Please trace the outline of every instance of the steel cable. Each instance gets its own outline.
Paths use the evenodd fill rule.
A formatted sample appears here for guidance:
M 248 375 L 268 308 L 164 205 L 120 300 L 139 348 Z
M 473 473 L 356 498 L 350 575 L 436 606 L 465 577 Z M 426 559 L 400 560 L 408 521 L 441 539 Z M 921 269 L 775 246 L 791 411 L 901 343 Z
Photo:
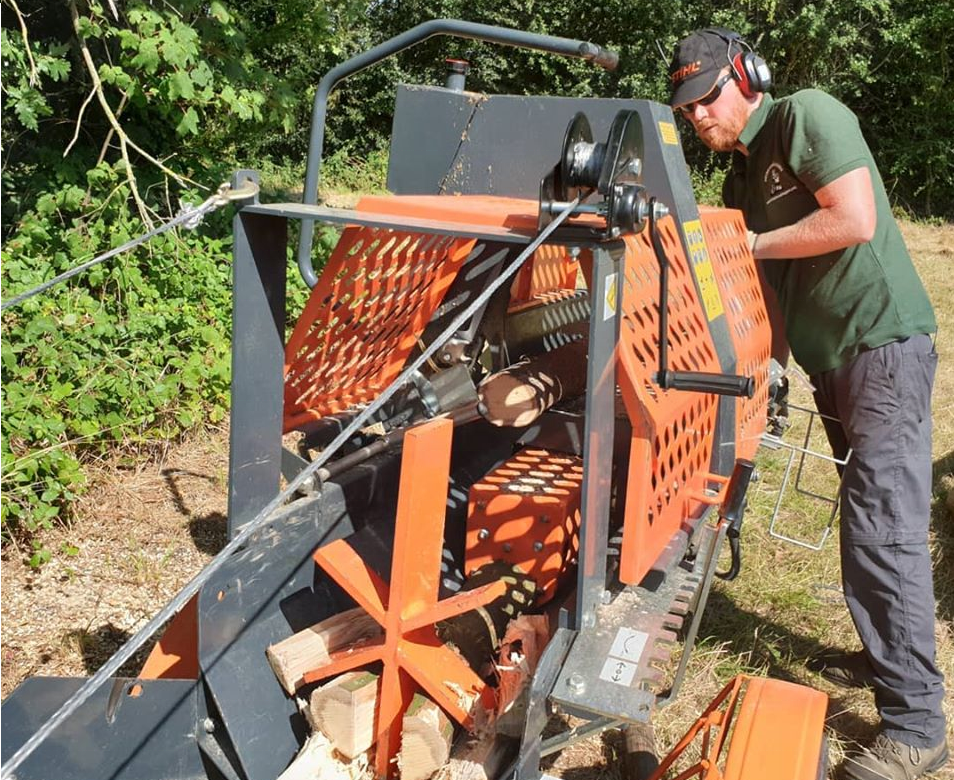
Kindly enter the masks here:
M 240 531 L 168 604 L 130 639 L 51 716 L 17 751 L 2 768 L 0 780 L 11 777 L 13 773 L 55 729 L 71 715 L 143 645 L 158 629 L 174 616 L 249 538 L 269 519 L 270 515 L 298 490 L 346 442 L 370 419 L 449 338 L 517 271 L 524 262 L 573 212 L 581 200 L 577 197 L 562 210 L 479 296 L 458 315 L 448 326 L 373 402 L 363 409 L 339 435 L 269 503 L 252 519 Z
M 145 242 L 182 224 L 191 229 L 197 227 L 204 215 L 234 200 L 251 197 L 257 192 L 258 187 L 247 180 L 239 190 L 232 190 L 228 183 L 221 185 L 217 191 L 197 207 L 185 206 L 172 220 L 144 234 L 75 267 L 57 276 L 5 301 L 0 304 L 0 313 L 16 305 L 105 261 L 130 250 Z

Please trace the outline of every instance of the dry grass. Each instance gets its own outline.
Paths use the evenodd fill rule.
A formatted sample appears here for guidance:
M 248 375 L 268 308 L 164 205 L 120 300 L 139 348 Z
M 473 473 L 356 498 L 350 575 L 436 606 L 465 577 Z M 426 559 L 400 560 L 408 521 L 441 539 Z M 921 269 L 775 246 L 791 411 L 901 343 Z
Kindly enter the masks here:
M 49 540 L 51 550 L 70 542 L 80 549 L 75 555 L 59 554 L 41 572 L 33 572 L 9 549 L 3 558 L 2 637 L 2 692 L 5 697 L 24 677 L 36 674 L 86 675 L 99 666 L 209 559 L 225 538 L 227 435 L 219 430 L 182 443 L 160 460 L 132 468 L 113 463 L 98 475 L 74 527 Z M 755 485 L 744 532 L 744 570 L 739 580 L 715 587 L 680 698 L 656 718 L 657 746 L 667 751 L 727 680 L 740 671 L 769 674 L 819 687 L 831 696 L 828 721 L 832 764 L 837 764 L 846 749 L 871 737 L 877 720 L 870 693 L 840 691 L 804 669 L 804 659 L 823 645 L 858 645 L 840 596 L 837 539 L 832 538 L 821 552 L 810 552 L 769 538 L 766 527 L 773 502 L 771 487 L 779 479 L 779 455 L 760 457 L 763 480 Z M 936 501 L 933 538 L 938 615 L 939 662 L 949 681 L 954 681 L 954 524 L 941 493 L 954 482 L 954 308 L 954 225 L 930 226 L 907 223 L 903 229 L 941 320 L 938 348 L 942 355 L 934 396 Z M 575 780 L 620 779 L 618 734 L 586 740 L 563 753 L 547 771 Z M 789 505 L 783 517 L 786 529 L 810 535 L 818 529 L 817 507 L 801 499 Z M 947 703 L 951 735 L 954 744 L 954 695 Z M 934 775 L 941 780 L 954 780 L 954 767 Z M 815 468 L 809 475 L 818 485 L 827 469 Z
M 50 535 L 45 544 L 58 554 L 39 571 L 29 569 L 11 548 L 4 551 L 2 567 L 2 692 L 5 697 L 23 678 L 34 675 L 87 676 L 96 670 L 133 634 L 167 603 L 225 542 L 227 432 L 218 431 L 185 440 L 158 459 L 130 467 L 119 461 L 103 465 L 93 478 L 93 487 L 80 505 L 75 525 Z M 144 660 L 145 650 L 126 664 L 125 671 L 134 675 Z

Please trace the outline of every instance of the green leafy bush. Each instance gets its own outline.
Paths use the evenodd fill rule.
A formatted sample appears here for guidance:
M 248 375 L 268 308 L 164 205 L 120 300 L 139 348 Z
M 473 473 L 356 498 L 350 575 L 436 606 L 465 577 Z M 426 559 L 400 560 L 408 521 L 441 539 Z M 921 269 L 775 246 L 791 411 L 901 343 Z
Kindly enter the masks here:
M 171 437 L 201 422 L 221 420 L 227 411 L 230 372 L 228 338 L 230 322 L 230 239 L 187 233 L 167 233 L 136 250 L 92 269 L 82 278 L 39 295 L 6 312 L 3 319 L 2 374 L 4 499 L 1 510 L 4 534 L 32 534 L 61 517 L 83 483 L 81 460 L 118 443 L 137 446 Z M 77 264 L 72 258 L 93 255 L 143 232 L 143 224 L 126 207 L 126 198 L 116 197 L 89 218 L 76 188 L 66 187 L 58 193 L 41 197 L 3 249 L 3 288 L 14 291 L 30 287 Z M 124 188 L 122 174 L 108 170 L 91 197 L 97 202 L 100 189 Z

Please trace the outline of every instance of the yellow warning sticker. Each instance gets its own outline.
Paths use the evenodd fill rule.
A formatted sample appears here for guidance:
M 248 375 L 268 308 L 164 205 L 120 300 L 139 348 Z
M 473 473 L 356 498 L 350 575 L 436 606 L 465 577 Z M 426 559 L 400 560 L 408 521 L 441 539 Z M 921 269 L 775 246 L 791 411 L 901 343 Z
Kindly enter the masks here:
M 606 321 L 616 316 L 618 304 L 618 273 L 613 273 L 607 276 L 604 299 L 603 320 Z
M 660 121 L 659 126 L 660 133 L 663 143 L 671 145 L 678 145 L 678 135 L 674 124 L 670 122 Z
M 711 321 L 724 314 L 724 309 L 717 283 L 715 279 L 712 264 L 707 249 L 700 220 L 694 220 L 683 223 L 683 228 L 690 257 L 698 285 L 702 302 L 708 320 Z

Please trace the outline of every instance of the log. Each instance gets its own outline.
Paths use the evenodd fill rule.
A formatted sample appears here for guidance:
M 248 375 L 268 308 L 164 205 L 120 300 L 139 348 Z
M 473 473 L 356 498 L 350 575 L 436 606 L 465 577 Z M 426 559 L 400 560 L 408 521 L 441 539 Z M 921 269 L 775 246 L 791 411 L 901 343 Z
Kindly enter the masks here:
M 587 340 L 579 340 L 560 347 L 550 352 L 521 361 L 486 378 L 478 388 L 478 410 L 492 425 L 522 427 L 530 424 L 548 409 L 560 400 L 581 395 L 585 391 L 588 344 Z
M 655 738 L 652 723 L 632 723 L 624 731 L 624 749 L 622 765 L 622 775 L 625 780 L 648 780 L 658 768 L 659 764 L 655 751 Z
M 368 750 L 374 742 L 374 726 L 375 710 L 378 693 L 378 676 L 366 671 L 346 672 L 312 692 L 309 706 L 312 722 L 323 733 L 338 752 L 350 760 Z
M 416 694 L 403 717 L 401 745 L 398 760 L 401 780 L 426 780 L 448 762 L 454 734 L 454 727 L 444 712 L 431 700 L 420 694 Z
M 485 606 L 452 617 L 437 624 L 437 633 L 442 642 L 455 648 L 475 671 L 482 676 L 491 673 L 502 638 L 510 621 L 531 606 L 537 592 L 536 581 L 521 572 L 518 567 L 503 561 L 494 561 L 472 572 L 463 586 L 462 591 L 468 591 L 502 579 L 507 586 L 506 593 Z
M 366 761 L 347 764 L 341 761 L 334 753 L 333 747 L 323 734 L 316 732 L 309 737 L 295 758 L 278 778 L 278 780 L 361 780 L 372 777 Z
M 491 734 L 477 740 L 471 740 L 454 746 L 450 759 L 433 780 L 496 780 L 513 758 L 520 743 L 503 735 L 495 737 Z
M 269 663 L 286 692 L 290 695 L 303 684 L 304 674 L 320 667 L 328 662 L 332 653 L 354 645 L 369 643 L 381 636 L 382 630 L 378 623 L 359 607 L 338 614 L 305 629 L 269 647 L 266 652 Z
M 496 733 L 520 738 L 524 726 L 530 686 L 538 662 L 550 638 L 547 615 L 522 615 L 509 623 L 502 642 L 497 666 L 498 678 L 496 719 L 494 725 Z

